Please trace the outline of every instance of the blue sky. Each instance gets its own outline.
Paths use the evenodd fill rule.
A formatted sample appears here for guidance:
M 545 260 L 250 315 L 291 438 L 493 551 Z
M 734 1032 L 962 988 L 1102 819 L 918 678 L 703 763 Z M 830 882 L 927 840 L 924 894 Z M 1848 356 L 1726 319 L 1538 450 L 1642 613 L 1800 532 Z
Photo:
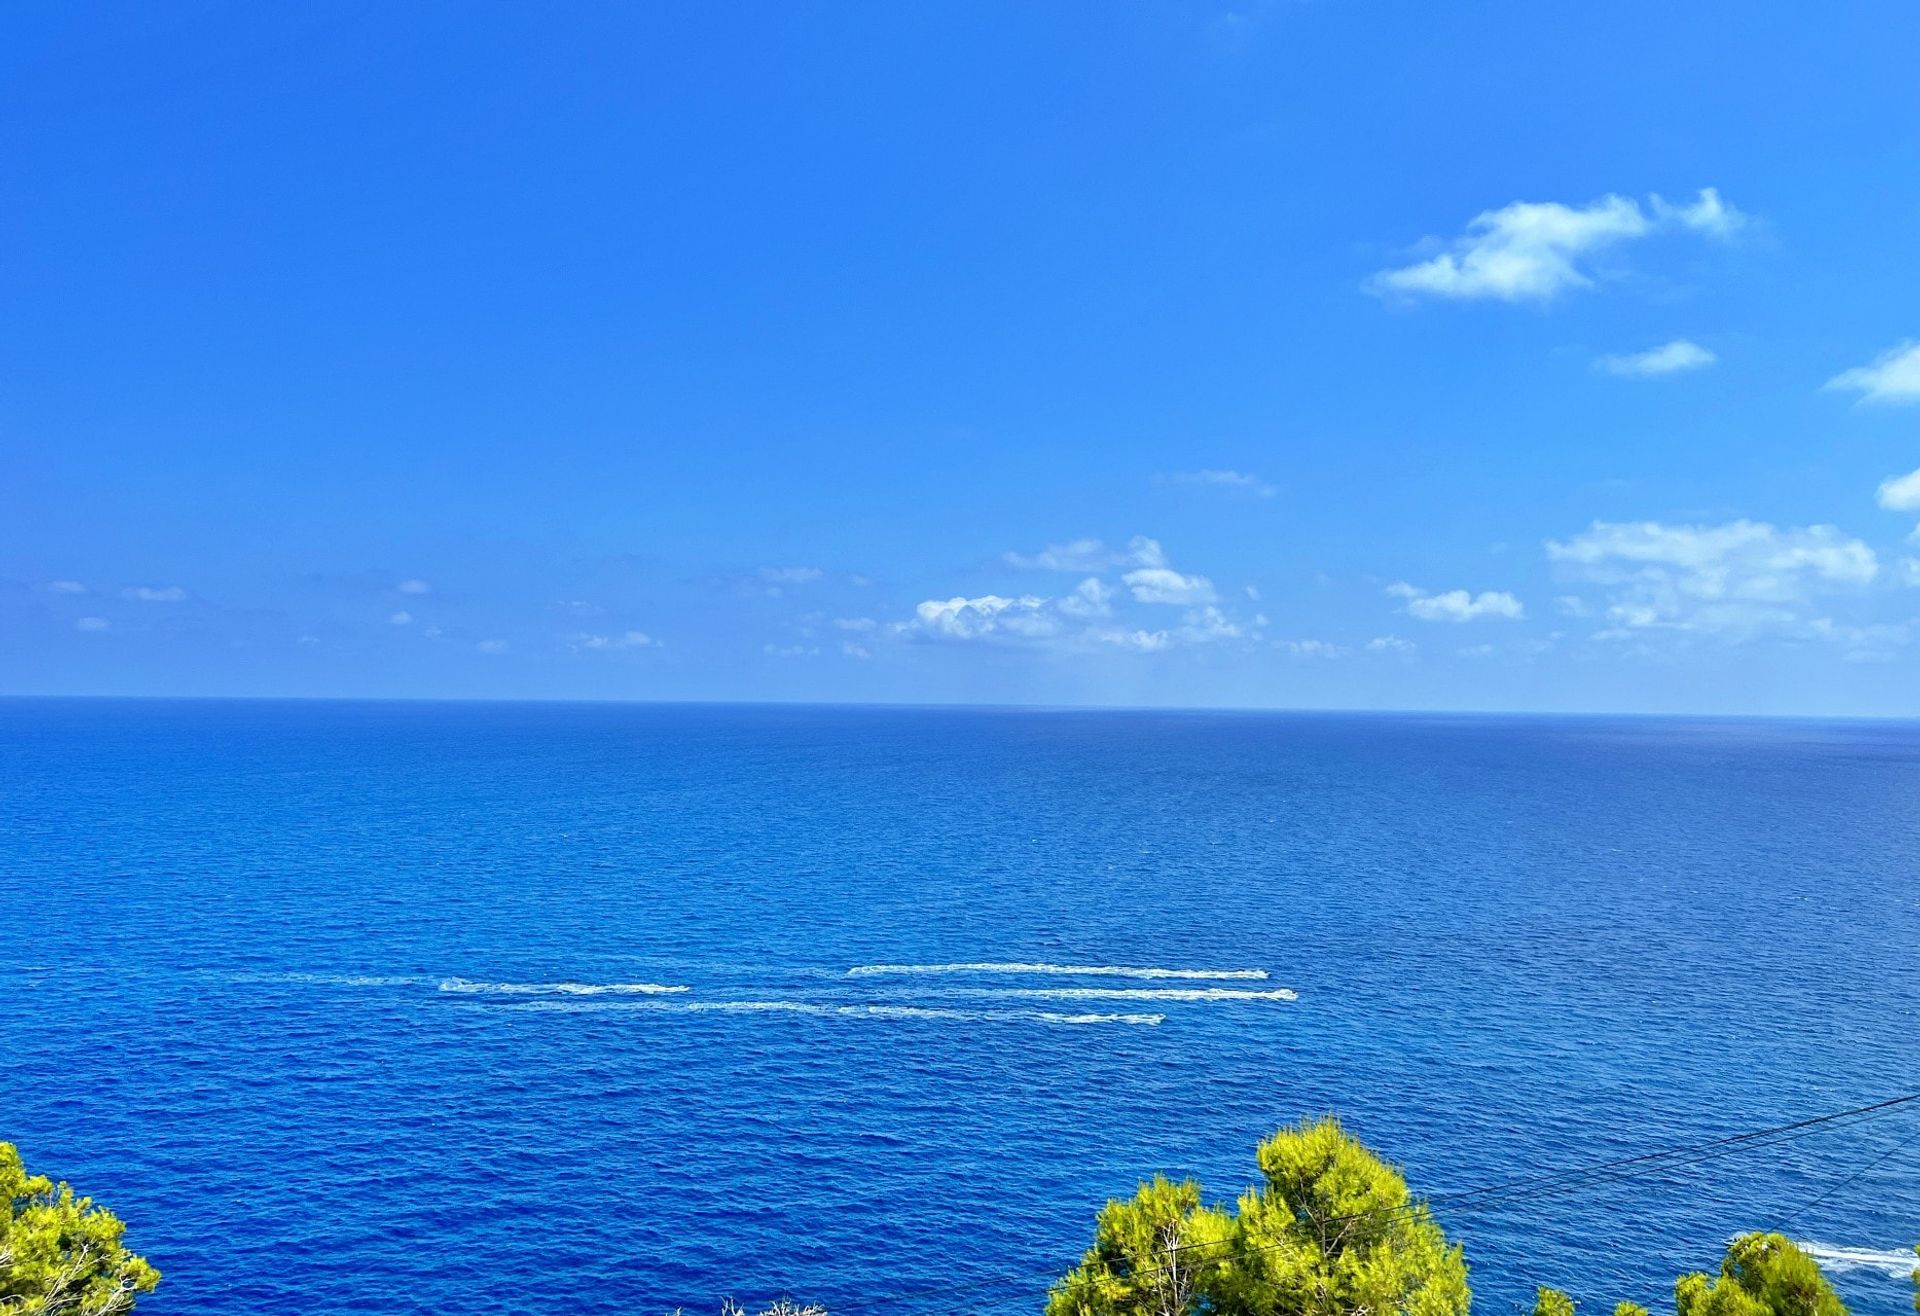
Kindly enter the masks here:
M 1920 83 L 1911 76 L 1920 15 L 1911 5 L 1173 4 L 655 5 L 14 5 L 0 31 L 0 692 L 735 699 L 1920 714 Z

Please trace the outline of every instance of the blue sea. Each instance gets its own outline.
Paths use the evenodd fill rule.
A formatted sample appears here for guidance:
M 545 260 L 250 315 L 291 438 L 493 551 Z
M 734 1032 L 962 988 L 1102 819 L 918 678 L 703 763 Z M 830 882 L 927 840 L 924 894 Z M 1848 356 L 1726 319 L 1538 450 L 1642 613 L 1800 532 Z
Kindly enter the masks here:
M 1300 1117 L 1331 1111 L 1404 1171 L 1466 1251 L 1479 1310 L 1507 1314 L 1541 1283 L 1567 1287 L 1598 1314 L 1623 1297 L 1670 1309 L 1673 1276 L 1715 1264 L 1730 1234 L 1777 1227 L 1818 1246 L 1857 1313 L 1910 1311 L 1897 1253 L 1920 1238 L 1920 1108 L 1654 1174 L 1449 1208 L 1457 1191 L 1736 1134 L 1920 1090 L 1920 725 L 1866 722 L 604 705 L 6 700 L 0 707 L 0 1138 L 121 1214 L 166 1281 L 142 1311 L 213 1316 L 271 1313 L 704 1313 L 789 1292 L 847 1313 L 1031 1312 L 1088 1241 L 1096 1208 L 1152 1172 L 1197 1176 L 1222 1199 L 1254 1180 L 1254 1143 Z

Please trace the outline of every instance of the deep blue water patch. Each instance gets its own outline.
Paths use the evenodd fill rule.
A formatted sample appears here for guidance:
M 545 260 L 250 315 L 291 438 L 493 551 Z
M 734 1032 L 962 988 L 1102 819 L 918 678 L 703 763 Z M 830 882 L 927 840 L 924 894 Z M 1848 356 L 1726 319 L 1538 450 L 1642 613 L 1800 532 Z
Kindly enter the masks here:
M 895 1293 L 978 1284 L 877 1310 L 1027 1312 L 1085 1243 L 1096 1206 L 1153 1171 L 1198 1175 L 1221 1197 L 1251 1181 L 1255 1140 L 1298 1116 L 1334 1110 L 1433 1195 L 1722 1135 L 1920 1089 L 1920 727 L 1877 723 L 689 707 L 0 701 L 0 1136 L 131 1220 L 130 1240 L 167 1272 L 154 1313 L 701 1312 L 786 1291 L 853 1311 Z M 1711 1265 L 1731 1233 L 1778 1226 L 1819 1244 L 1884 1256 L 1834 1272 L 1857 1312 L 1895 1316 L 1910 1298 L 1884 1257 L 1920 1238 L 1920 1111 L 1677 1172 L 1441 1216 L 1466 1247 L 1481 1310 L 1503 1312 L 1549 1282 L 1592 1302 L 1667 1302 L 1676 1272 Z M 1059 973 L 1058 967 L 1216 972 L 1220 977 Z

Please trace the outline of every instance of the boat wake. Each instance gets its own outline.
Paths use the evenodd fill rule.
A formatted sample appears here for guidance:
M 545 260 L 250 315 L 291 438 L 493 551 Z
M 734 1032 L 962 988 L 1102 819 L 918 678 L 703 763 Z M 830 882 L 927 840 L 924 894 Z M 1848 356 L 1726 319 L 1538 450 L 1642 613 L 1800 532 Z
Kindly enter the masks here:
M 1074 965 L 1040 962 L 961 962 L 942 964 L 874 964 L 855 966 L 847 971 L 848 976 L 968 974 L 1047 975 L 1154 979 L 1215 980 L 1264 980 L 1270 976 L 1265 969 L 1201 969 L 1142 966 Z
M 1920 1256 L 1909 1250 L 1890 1251 L 1833 1245 L 1797 1240 L 1797 1245 L 1823 1267 L 1840 1270 L 1874 1270 L 1894 1278 L 1906 1278 L 1920 1269 Z
M 660 995 L 684 993 L 690 990 L 687 986 L 647 983 L 586 983 L 567 981 L 548 983 L 488 982 L 455 977 L 441 980 L 437 986 L 441 992 L 467 994 L 587 996 L 610 995 Z

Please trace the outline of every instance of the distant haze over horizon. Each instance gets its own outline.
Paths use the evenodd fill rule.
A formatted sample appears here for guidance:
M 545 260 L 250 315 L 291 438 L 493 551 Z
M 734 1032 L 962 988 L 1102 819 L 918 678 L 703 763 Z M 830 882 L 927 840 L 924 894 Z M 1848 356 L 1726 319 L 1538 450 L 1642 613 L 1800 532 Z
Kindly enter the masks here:
M 0 694 L 626 700 L 1235 709 L 1920 716 L 1920 140 L 1910 84 L 1920 9 L 1878 0 L 1847 7 L 1545 9 L 1506 0 L 1469 11 L 1382 13 L 1350 4 L 765 8 L 110 7 L 84 3 L 0 14 L 0 102 L 10 123 L 0 237 L 9 314 L 0 320 Z

